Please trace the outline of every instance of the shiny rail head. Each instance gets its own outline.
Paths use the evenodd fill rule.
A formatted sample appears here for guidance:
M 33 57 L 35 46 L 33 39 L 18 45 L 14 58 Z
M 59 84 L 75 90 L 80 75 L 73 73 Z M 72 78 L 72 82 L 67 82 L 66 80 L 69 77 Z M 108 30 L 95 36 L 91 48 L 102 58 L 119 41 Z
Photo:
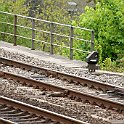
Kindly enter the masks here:
M 15 106 L 13 107 L 18 108 L 22 110 L 27 111 L 30 113 L 33 113 L 37 115 L 42 115 L 49 118 L 51 117 L 51 119 L 56 120 L 54 121 L 60 122 L 64 124 L 89 124 L 89 123 L 78 120 L 67 116 L 56 113 L 48 110 L 44 109 L 28 104 L 24 103 L 20 101 L 19 101 L 9 98 L 2 96 L 0 96 L 0 102 L 7 105 L 9 104 L 9 106 Z

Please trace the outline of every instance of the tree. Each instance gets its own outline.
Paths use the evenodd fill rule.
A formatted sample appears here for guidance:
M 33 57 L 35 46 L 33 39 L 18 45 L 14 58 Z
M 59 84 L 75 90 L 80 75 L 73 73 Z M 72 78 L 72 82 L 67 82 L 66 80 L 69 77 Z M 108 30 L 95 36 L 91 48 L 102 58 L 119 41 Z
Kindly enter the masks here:
M 21 14 L 26 15 L 27 11 L 27 9 L 25 5 L 24 6 L 25 0 L 16 0 L 18 1 L 14 0 L 0 0 L 0 6 L 1 4 L 0 9 L 2 11 L 18 14 Z
M 79 24 L 80 26 L 92 29 L 94 29 L 95 33 L 95 49 L 100 52 L 100 60 L 101 62 L 105 60 L 106 58 L 110 58 L 112 60 L 116 60 L 118 56 L 117 55 L 124 52 L 124 18 L 124 1 L 122 0 L 100 0 L 102 1 L 97 3 L 95 8 L 87 7 L 85 9 L 86 12 L 81 15 L 79 21 L 75 21 L 74 24 L 77 25 Z

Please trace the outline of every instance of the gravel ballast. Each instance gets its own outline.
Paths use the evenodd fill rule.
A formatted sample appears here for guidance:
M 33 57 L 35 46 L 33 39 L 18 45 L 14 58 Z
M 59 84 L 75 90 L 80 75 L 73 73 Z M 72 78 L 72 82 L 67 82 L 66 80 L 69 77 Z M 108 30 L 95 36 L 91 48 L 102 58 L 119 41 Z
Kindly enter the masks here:
M 110 123 L 106 121 L 114 119 L 121 120 L 123 120 L 124 118 L 123 114 L 120 114 L 114 111 L 100 108 L 99 106 L 89 104 L 89 103 L 76 102 L 76 101 L 68 99 L 69 98 L 59 97 L 53 97 L 49 96 L 50 92 L 51 91 L 45 91 L 45 92 L 39 89 L 35 89 L 31 87 L 22 86 L 22 85 L 12 80 L 8 80 L 6 79 L 0 78 L 0 94 L 14 99 L 19 100 L 23 102 L 47 109 L 51 111 L 57 112 L 57 113 L 72 117 L 89 123 L 94 124 L 110 124 Z
M 83 69 L 84 68 L 80 69 L 76 69 L 68 67 L 63 66 L 58 64 L 58 65 L 55 63 L 53 63 L 39 59 L 34 57 L 28 56 L 24 54 L 21 54 L 15 51 L 16 52 L 10 52 L 2 48 L 0 48 L 0 54 L 1 52 L 0 56 L 3 57 L 5 57 L 10 59 L 14 59 L 13 60 L 22 62 L 36 66 L 41 67 L 49 68 L 49 69 L 62 72 L 67 73 L 69 74 L 78 76 L 83 78 L 84 77 L 90 79 L 99 81 L 104 83 L 108 83 L 113 85 L 123 87 L 124 85 L 124 75 L 107 74 L 102 73 L 96 74 L 89 73 L 88 71 Z
M 90 94 L 94 95 L 98 97 L 98 96 L 104 98 L 106 98 L 113 101 L 113 100 L 119 102 L 124 103 L 124 99 L 120 97 L 117 96 L 119 95 L 116 95 L 112 97 L 112 93 L 111 95 L 104 91 L 99 90 L 87 87 L 88 86 L 84 86 L 80 84 L 68 82 L 69 81 L 64 81 L 59 79 L 53 78 L 50 76 L 48 77 L 46 76 L 33 71 L 34 70 L 28 71 L 30 70 L 26 70 L 19 68 L 9 66 L 1 65 L 1 69 L 0 70 L 3 71 L 11 73 L 17 75 L 24 77 L 33 79 L 34 80 L 40 81 L 45 83 L 48 84 L 56 86 L 62 87 L 68 90 L 69 89 L 71 89 L 78 92 Z
M 31 88 L 26 88 L 20 84 L 16 84 L 18 83 L 11 81 L 13 80 L 8 81 L 5 79 L 0 78 L 0 94 L 3 95 L 20 100 L 24 102 L 32 104 L 58 113 L 73 117 L 80 120 L 91 123 L 92 124 L 111 124 L 107 121 L 112 119 L 123 120 L 124 118 L 123 114 L 120 114 L 114 111 L 110 110 L 103 109 L 98 106 L 87 104 L 89 103 L 84 104 L 84 103 L 74 101 L 67 98 L 57 97 L 49 97 L 49 92 L 45 92 L 45 96 L 43 91 L 35 90 Z M 16 52 L 11 52 L 5 49 L 1 48 L 0 49 L 0 56 L 3 57 L 11 59 L 29 64 L 40 67 L 44 67 L 49 69 L 66 73 L 73 75 L 75 75 L 83 78 L 83 77 L 99 81 L 104 83 L 108 83 L 113 85 L 118 86 L 123 88 L 124 84 L 124 76 L 122 75 L 108 74 L 104 74 L 100 73 L 94 74 L 89 73 L 88 71 L 82 68 L 77 69 L 69 67 L 65 67 L 65 66 L 54 63 L 49 62 L 51 61 L 46 61 L 42 60 L 39 58 L 30 56 Z M 14 73 L 19 72 L 22 76 L 27 75 L 27 77 L 31 77 L 31 75 L 34 76 L 34 72 L 29 72 L 29 73 L 24 70 L 22 72 L 18 67 L 17 70 L 13 70 Z M 1 68 L 3 70 L 8 68 Z M 9 69 L 7 70 L 11 72 Z M 54 79 L 50 79 L 53 80 L 54 82 Z

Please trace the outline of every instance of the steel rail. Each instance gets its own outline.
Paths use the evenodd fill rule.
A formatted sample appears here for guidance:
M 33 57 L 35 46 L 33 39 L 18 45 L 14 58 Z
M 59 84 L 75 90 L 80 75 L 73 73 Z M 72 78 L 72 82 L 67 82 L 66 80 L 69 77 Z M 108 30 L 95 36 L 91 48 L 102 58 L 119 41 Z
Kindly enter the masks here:
M 109 84 L 98 81 L 94 81 L 90 79 L 86 78 L 84 78 L 76 76 L 70 74 L 64 73 L 57 71 L 51 70 L 47 68 L 35 66 L 28 64 L 17 61 L 14 61 L 14 60 L 3 57 L 0 57 L 0 63 L 2 63 L 8 65 L 17 67 L 28 70 L 33 70 L 37 72 L 41 71 L 47 75 L 47 76 L 52 75 L 52 77 L 58 78 L 64 80 L 66 80 L 70 82 L 74 82 L 78 83 L 82 85 L 87 85 L 89 87 L 93 87 L 97 89 L 99 89 L 105 91 L 110 90 L 110 91 L 116 88 L 120 89 L 121 88 L 110 84 Z
M 0 124 L 16 124 L 14 122 L 4 119 L 0 117 Z
M 60 114 L 58 114 L 54 112 L 49 111 L 45 109 L 44 109 L 31 105 L 15 100 L 2 96 L 0 96 L 0 104 L 5 104 L 3 105 L 9 106 L 14 108 L 19 109 L 23 111 L 26 111 L 30 113 L 34 114 L 38 116 L 42 116 L 52 119 L 54 121 L 60 122 L 64 124 L 88 124 L 88 123 L 78 120 L 77 120 L 73 118 L 68 117 Z
M 21 76 L 9 73 L 10 72 L 4 72 L 0 71 L 0 77 L 4 77 L 4 78 L 16 80 L 19 83 L 26 84 L 30 86 L 32 86 L 36 88 L 40 88 L 49 90 L 50 91 L 55 91 L 64 92 L 62 93 L 66 94 L 66 96 L 72 99 L 74 99 L 84 102 L 89 102 L 90 104 L 94 104 L 100 106 L 100 107 L 109 108 L 111 109 L 112 108 L 117 110 L 121 112 L 124 111 L 124 104 L 123 104 L 119 102 L 117 102 L 104 98 L 94 95 L 88 94 L 89 93 L 84 93 L 70 89 L 61 87 L 60 86 L 56 86 L 51 84 L 49 84 L 39 81 L 32 79 L 31 79 Z

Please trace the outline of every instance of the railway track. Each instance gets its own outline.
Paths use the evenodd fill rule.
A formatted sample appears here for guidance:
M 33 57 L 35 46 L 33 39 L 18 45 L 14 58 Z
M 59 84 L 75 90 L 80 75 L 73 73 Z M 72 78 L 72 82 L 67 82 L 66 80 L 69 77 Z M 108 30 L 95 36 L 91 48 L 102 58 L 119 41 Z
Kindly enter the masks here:
M 16 75 L 9 73 L 5 72 L 1 72 L 1 76 L 3 76 L 5 78 L 11 78 L 18 81 L 18 82 L 39 88 L 43 88 L 47 90 L 57 91 L 61 92 L 66 96 L 72 99 L 75 99 L 79 101 L 88 102 L 92 104 L 95 104 L 101 106 L 105 108 L 105 107 L 110 108 L 115 108 L 121 112 L 124 110 L 124 104 L 120 102 L 116 102 L 108 98 L 104 98 L 93 95 L 86 93 L 79 92 L 71 89 L 59 87 L 60 86 L 56 86 L 39 81 L 38 81 L 17 75 Z M 78 77 L 67 74 L 64 74 L 60 72 L 56 72 L 54 71 L 48 70 L 45 68 L 37 67 L 29 65 L 22 63 L 7 59 L 3 58 L 1 58 L 1 63 L 5 65 L 13 66 L 14 65 L 15 67 L 19 67 L 23 69 L 32 70 L 32 69 L 36 71 L 37 72 L 39 71 L 43 73 L 44 75 L 49 76 L 55 77 L 60 79 L 63 80 L 67 80 L 72 83 L 74 82 L 75 83 L 88 86 L 89 88 L 94 87 L 92 88 L 100 89 L 104 91 L 109 90 L 109 91 L 111 94 L 114 89 L 115 91 L 115 86 L 109 84 L 101 83 L 96 81 L 88 80 L 90 79 L 85 79 Z M 122 88 L 116 87 L 116 89 L 123 90 Z M 122 93 L 121 95 L 123 95 Z
M 14 123 L 21 124 L 43 124 L 41 123 L 46 124 L 88 124 L 88 123 L 77 120 L 69 117 L 52 112 L 44 109 L 27 104 L 24 103 L 16 100 L 11 99 L 6 97 L 0 96 L 0 123 L 3 124 L 16 124 Z
M 85 103 L 86 102 L 93 104 L 95 104 L 101 107 L 106 108 L 115 109 L 119 111 L 120 112 L 124 111 L 124 104 L 122 103 L 113 101 L 106 98 L 98 97 L 98 96 L 86 93 L 84 93 L 70 89 L 57 86 L 49 84 L 39 81 L 32 79 L 27 78 L 22 76 L 13 74 L 8 72 L 4 72 L 0 71 L 0 77 L 2 77 L 8 79 L 16 80 L 19 83 L 21 83 L 28 86 L 32 86 L 36 88 L 43 89 L 48 91 L 61 92 L 62 95 L 63 93 L 63 97 L 68 97 L 72 99 L 74 99 L 78 101 L 81 101 Z
M 13 122 L 2 118 L 0 118 L 0 124 L 15 124 Z
M 112 91 L 116 89 L 121 90 L 119 91 L 123 91 L 124 90 L 120 87 L 105 83 L 98 81 L 94 81 L 90 79 L 86 78 L 83 78 L 69 74 L 60 72 L 58 71 L 54 71 L 47 68 L 34 66 L 20 62 L 9 59 L 8 58 L 0 57 L 0 63 L 6 65 L 17 67 L 19 68 L 29 70 L 27 71 L 33 70 L 33 71 L 46 76 L 49 77 L 49 76 L 52 77 L 57 78 L 61 80 L 65 80 L 71 83 L 73 83 L 80 84 L 84 86 L 88 86 L 90 88 L 94 88 L 98 90 L 106 91 L 109 90 L 107 91 Z M 38 78 L 37 76 L 36 78 Z

